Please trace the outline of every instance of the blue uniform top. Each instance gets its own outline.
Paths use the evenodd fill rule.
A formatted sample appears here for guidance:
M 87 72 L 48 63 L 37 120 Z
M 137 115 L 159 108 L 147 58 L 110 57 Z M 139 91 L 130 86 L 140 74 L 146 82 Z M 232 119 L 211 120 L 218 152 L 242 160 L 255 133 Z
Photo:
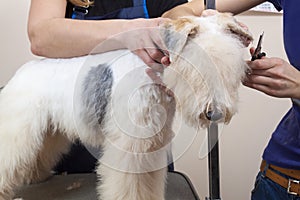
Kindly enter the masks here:
M 179 5 L 187 2 L 187 0 L 161 0 L 157 1 L 151 0 L 120 0 L 116 1 L 108 0 L 94 0 L 92 5 L 87 8 L 75 6 L 75 7 L 69 3 L 68 4 L 66 12 L 66 17 L 76 19 L 94 20 L 117 19 L 126 19 L 147 18 L 151 18 L 160 17 L 163 13 L 172 8 Z
M 293 105 L 287 113 L 283 118 L 274 132 L 271 139 L 268 144 L 264 152 L 263 157 L 268 163 L 281 167 L 293 169 L 300 169 L 300 100 L 293 100 Z M 283 34 L 284 36 L 284 41 L 285 49 L 291 65 L 300 70 L 300 1 L 298 0 L 268 0 L 273 3 L 278 10 L 283 10 L 284 30 Z

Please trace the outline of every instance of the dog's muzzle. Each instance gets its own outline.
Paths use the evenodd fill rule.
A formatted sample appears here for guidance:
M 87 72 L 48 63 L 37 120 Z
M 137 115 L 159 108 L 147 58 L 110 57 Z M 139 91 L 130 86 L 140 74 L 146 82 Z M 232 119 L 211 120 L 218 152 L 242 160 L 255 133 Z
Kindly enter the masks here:
M 225 110 L 227 109 L 222 109 L 222 108 L 214 104 L 208 104 L 206 108 L 205 115 L 206 118 L 210 121 L 216 122 L 223 121 L 224 121 L 224 119 L 226 115 Z

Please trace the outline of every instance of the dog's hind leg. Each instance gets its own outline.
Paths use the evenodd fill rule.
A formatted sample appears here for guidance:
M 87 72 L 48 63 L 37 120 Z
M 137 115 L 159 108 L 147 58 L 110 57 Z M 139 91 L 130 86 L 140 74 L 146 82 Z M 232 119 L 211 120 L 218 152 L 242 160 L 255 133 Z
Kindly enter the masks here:
M 51 170 L 58 161 L 63 153 L 68 153 L 70 142 L 62 133 L 48 133 L 48 134 L 40 129 L 40 131 L 33 131 L 31 124 L 24 125 L 20 125 L 20 123 L 13 124 L 13 122 L 8 122 L 4 123 L 0 122 L 0 163 L 0 200 L 12 199 L 14 189 L 23 184 L 36 183 L 44 180 L 51 176 Z
M 14 188 L 24 183 L 30 172 L 34 167 L 38 155 L 38 151 L 41 149 L 42 143 L 42 133 L 37 133 L 40 131 L 34 131 L 29 123 L 23 123 L 19 120 L 14 121 L 2 120 L 0 123 L 0 163 L 0 199 L 2 200 L 11 199 L 12 197 Z
M 0 95 L 0 200 L 12 199 L 13 195 L 13 192 L 15 188 L 29 181 L 31 177 L 31 172 L 35 169 L 37 169 L 37 162 L 39 154 L 43 148 L 45 136 L 48 126 L 49 120 L 47 116 L 48 112 L 42 109 L 43 107 L 37 102 L 33 102 L 29 100 L 30 96 L 29 94 L 23 96 L 27 98 L 19 99 L 17 94 L 9 93 L 4 96 Z
M 43 181 L 52 176 L 52 171 L 53 167 L 57 164 L 62 155 L 68 153 L 71 144 L 70 140 L 61 133 L 60 132 L 52 133 L 50 130 L 45 136 L 43 143 L 42 149 L 39 151 L 36 163 L 34 166 L 35 168 L 31 170 L 29 175 L 26 179 L 28 184 L 29 183 L 37 183 Z

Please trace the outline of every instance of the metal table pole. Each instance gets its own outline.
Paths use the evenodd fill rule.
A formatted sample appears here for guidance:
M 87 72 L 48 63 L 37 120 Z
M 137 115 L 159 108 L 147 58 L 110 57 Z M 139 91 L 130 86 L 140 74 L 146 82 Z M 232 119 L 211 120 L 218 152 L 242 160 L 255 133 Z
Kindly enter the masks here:
M 220 194 L 220 185 L 219 164 L 219 153 L 218 132 L 218 125 L 217 123 L 212 121 L 209 127 L 208 128 L 208 152 L 209 150 L 208 157 L 208 161 L 209 181 L 209 197 L 206 197 L 206 200 L 219 200 L 221 199 Z
M 208 9 L 216 9 L 215 2 L 215 0 L 206 0 L 204 1 L 205 5 L 205 8 Z

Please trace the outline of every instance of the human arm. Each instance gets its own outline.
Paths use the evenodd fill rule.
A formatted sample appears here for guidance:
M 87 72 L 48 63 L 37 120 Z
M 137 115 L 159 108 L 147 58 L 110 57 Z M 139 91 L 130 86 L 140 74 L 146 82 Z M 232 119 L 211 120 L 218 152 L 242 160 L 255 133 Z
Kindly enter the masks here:
M 149 20 L 145 19 L 125 20 L 102 20 L 98 21 L 90 20 L 79 20 L 67 19 L 65 18 L 66 0 L 53 0 L 49 1 L 39 0 L 31 0 L 31 4 L 28 22 L 28 34 L 31 44 L 32 53 L 41 56 L 56 58 L 76 57 L 89 54 L 94 48 L 94 47 L 102 42 L 106 41 L 114 35 L 132 30 L 146 28 L 156 27 L 166 19 L 157 18 Z M 160 44 L 159 38 L 155 37 L 150 31 L 145 31 L 143 35 L 140 36 L 140 48 L 131 46 L 130 38 L 119 38 L 120 40 L 111 45 L 107 45 L 101 49 L 99 53 L 122 48 L 127 48 L 133 51 L 137 54 L 148 64 L 159 62 L 164 56 L 162 52 L 154 48 L 145 49 L 142 45 L 153 46 L 159 46 Z M 132 40 L 137 40 L 137 38 L 132 38 Z
M 244 81 L 243 80 L 244 85 L 262 92 L 274 97 L 285 98 L 291 98 L 300 99 L 300 72 L 288 62 L 280 58 L 274 58 L 262 57 L 264 58 L 253 61 L 249 61 L 248 64 L 252 72 L 248 74 Z M 251 52 L 253 53 L 254 49 L 252 47 Z
M 193 0 L 185 4 L 180 5 L 168 11 L 163 14 L 163 17 L 174 19 L 175 19 L 182 16 L 200 16 L 203 10 L 205 9 L 204 4 L 204 0 Z M 216 2 L 216 9 L 220 12 L 230 12 L 236 14 L 238 14 L 247 10 L 261 3 L 265 2 L 265 0 L 215 0 Z

